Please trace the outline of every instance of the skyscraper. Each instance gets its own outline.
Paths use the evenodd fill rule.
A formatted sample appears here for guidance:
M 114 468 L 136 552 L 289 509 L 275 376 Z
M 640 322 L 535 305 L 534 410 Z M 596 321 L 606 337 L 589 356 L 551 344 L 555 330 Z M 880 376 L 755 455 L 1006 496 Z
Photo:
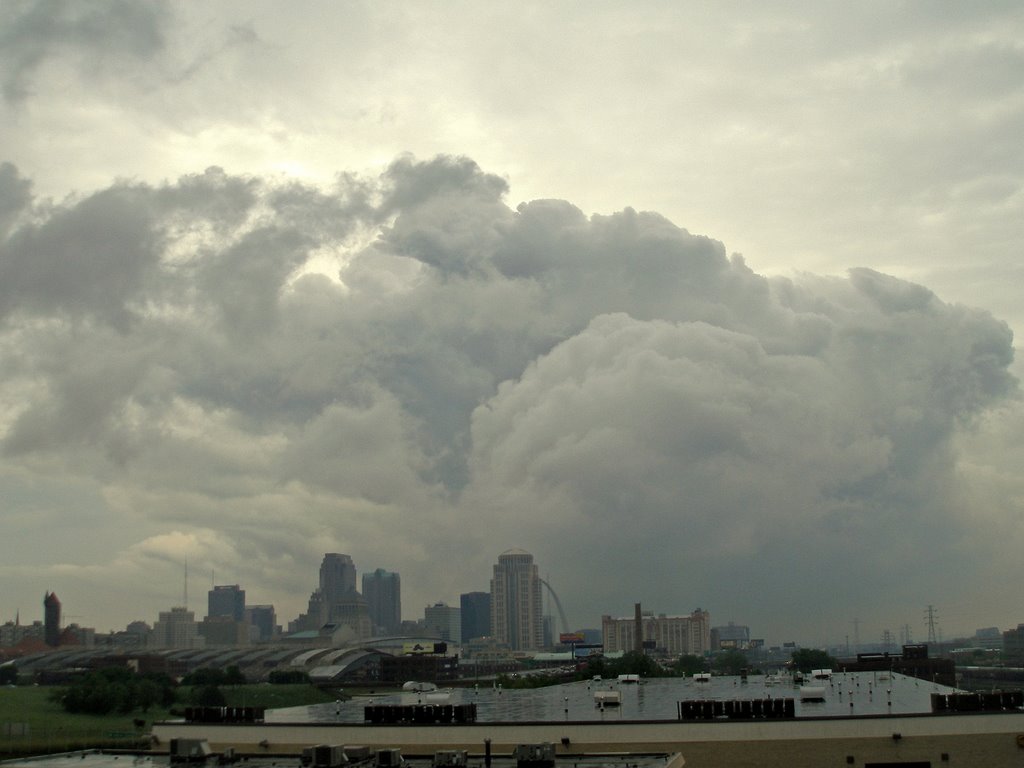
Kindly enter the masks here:
M 354 637 L 360 640 L 368 639 L 372 634 L 372 624 L 370 620 L 366 601 L 356 589 L 356 569 L 351 557 L 346 554 L 328 553 L 324 556 L 320 569 L 319 587 L 311 594 L 306 612 L 289 624 L 289 631 L 317 630 L 328 624 L 349 627 Z
M 208 617 L 229 617 L 238 623 L 245 620 L 245 591 L 237 585 L 223 585 L 215 586 L 208 593 Z
M 518 549 L 512 549 L 501 554 L 494 568 L 491 583 L 491 630 L 495 640 L 505 643 L 513 650 L 533 650 L 543 647 L 543 632 L 541 587 L 538 569 L 529 553 Z
M 364 573 L 362 579 L 362 590 L 368 606 L 369 616 L 375 627 L 380 629 L 387 634 L 393 634 L 397 632 L 401 623 L 401 586 L 399 574 L 379 568 L 370 573 Z
M 425 608 L 424 623 L 428 632 L 434 633 L 443 640 L 456 643 L 460 642 L 461 632 L 461 608 L 449 606 L 441 601 Z
M 245 607 L 245 621 L 256 630 L 255 639 L 260 642 L 270 642 L 278 633 L 278 628 L 276 622 L 276 613 L 273 605 L 254 605 Z
M 356 569 L 352 559 L 348 554 L 326 553 L 320 568 L 320 590 L 325 604 L 329 606 L 349 597 L 351 593 L 356 593 Z
M 193 648 L 202 646 L 202 640 L 199 636 L 194 612 L 184 607 L 172 607 L 169 612 L 159 611 L 159 619 L 154 623 L 153 632 L 154 646 L 158 648 Z
M 60 642 L 61 628 L 60 630 L 61 604 L 55 593 L 51 592 L 46 592 L 44 599 L 44 640 L 46 644 L 52 647 L 56 647 Z
M 465 644 L 475 638 L 489 636 L 491 632 L 491 595 L 487 592 L 472 592 L 461 594 L 460 599 L 462 630 L 461 642 Z

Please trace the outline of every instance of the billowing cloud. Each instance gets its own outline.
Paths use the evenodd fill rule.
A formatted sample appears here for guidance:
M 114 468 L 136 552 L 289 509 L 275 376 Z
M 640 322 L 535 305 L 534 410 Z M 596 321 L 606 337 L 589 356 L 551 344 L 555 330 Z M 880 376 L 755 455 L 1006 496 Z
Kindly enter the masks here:
M 0 483 L 19 492 L 7 514 L 24 520 L 43 507 L 56 520 L 88 519 L 73 536 L 56 535 L 33 571 L 17 560 L 1 572 L 21 589 L 56 589 L 102 625 L 152 617 L 181 593 L 176 558 L 244 584 L 252 600 L 276 603 L 283 620 L 299 613 L 323 551 L 348 551 L 362 570 L 385 567 L 402 572 L 407 615 L 431 601 L 486 587 L 491 562 L 511 545 L 531 550 L 577 624 L 595 626 L 601 613 L 623 613 L 637 600 L 665 613 L 707 608 L 715 619 L 743 621 L 776 642 L 858 614 L 897 627 L 940 596 L 959 601 L 1016 556 L 998 542 L 1020 540 L 1019 496 L 1005 497 L 996 539 L 976 525 L 997 492 L 976 483 L 993 459 L 977 445 L 978 431 L 995 432 L 994 414 L 1017 409 L 1011 331 L 985 311 L 946 303 L 930 289 L 860 267 L 843 277 L 766 278 L 713 239 L 692 234 L 658 214 L 631 210 L 588 217 L 567 201 L 541 200 L 509 207 L 506 182 L 466 158 L 402 156 L 376 178 L 344 174 L 329 188 L 210 170 L 158 186 L 127 181 L 62 202 L 33 202 L 28 184 L 11 165 L 0 168 L 0 213 L 11 211 L 0 251 Z M 61 487 L 72 480 L 92 491 L 81 510 Z M 133 600 L 122 585 L 144 573 L 154 581 Z M 121 596 L 116 610 L 101 598 L 105 585 Z M 972 561 L 989 547 L 991 567 Z

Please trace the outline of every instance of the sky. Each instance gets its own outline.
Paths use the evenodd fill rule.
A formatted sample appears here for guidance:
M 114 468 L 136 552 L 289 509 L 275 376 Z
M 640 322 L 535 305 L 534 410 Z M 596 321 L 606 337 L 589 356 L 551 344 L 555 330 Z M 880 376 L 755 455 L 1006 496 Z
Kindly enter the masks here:
M 1024 417 L 1013 334 L 1024 327 L 1024 10 L 1018 2 L 481 3 L 477 2 L 8 2 L 0 5 L 0 620 L 41 620 L 44 591 L 57 591 L 67 620 L 109 631 L 183 603 L 187 560 L 190 604 L 202 616 L 209 584 L 241 583 L 250 603 L 273 603 L 283 624 L 304 611 L 323 552 L 350 553 L 360 573 L 381 567 L 401 573 L 404 618 L 488 585 L 498 554 L 513 547 L 530 551 L 577 629 L 643 607 L 670 616 L 708 609 L 713 625 L 736 621 L 771 643 L 877 642 L 885 631 L 925 641 L 928 605 L 945 637 L 1024 622 L 1019 585 L 1024 577 Z

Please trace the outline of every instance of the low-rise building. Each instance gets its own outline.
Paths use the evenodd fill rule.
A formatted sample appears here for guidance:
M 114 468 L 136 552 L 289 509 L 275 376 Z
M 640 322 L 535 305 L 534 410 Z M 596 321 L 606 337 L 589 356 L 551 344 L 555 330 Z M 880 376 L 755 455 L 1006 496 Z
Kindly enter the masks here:
M 708 612 L 699 608 L 687 616 L 671 616 L 644 611 L 640 617 L 643 646 L 652 649 L 657 653 L 672 656 L 687 654 L 701 655 L 711 650 L 710 633 L 710 618 Z M 602 619 L 602 640 L 605 653 L 628 652 L 636 649 L 636 617 L 616 618 L 605 615 Z

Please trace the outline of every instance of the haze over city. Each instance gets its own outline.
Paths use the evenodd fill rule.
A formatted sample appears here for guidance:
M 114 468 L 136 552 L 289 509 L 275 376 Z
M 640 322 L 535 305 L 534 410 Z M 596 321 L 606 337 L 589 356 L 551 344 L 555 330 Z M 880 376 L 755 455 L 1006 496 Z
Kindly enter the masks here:
M 1017 3 L 698 4 L 267 3 L 188 4 L 149 2 L 10 2 L 0 5 L 0 514 L 0 620 L 40 618 L 44 592 L 58 592 L 68 618 L 107 631 L 181 603 L 185 560 L 201 596 L 211 583 L 238 583 L 285 621 L 302 612 L 324 552 L 349 552 L 361 574 L 379 567 L 400 572 L 407 615 L 487 585 L 496 556 L 514 546 L 531 552 L 576 629 L 643 607 L 675 615 L 704 607 L 717 625 L 735 619 L 769 642 L 840 643 L 856 617 L 863 643 L 908 624 L 922 640 L 924 607 L 936 604 L 946 636 L 1023 622 L 1024 539 L 1024 416 L 1012 336 L 1024 325 L 1020 248 L 1024 234 L 1024 11 Z

